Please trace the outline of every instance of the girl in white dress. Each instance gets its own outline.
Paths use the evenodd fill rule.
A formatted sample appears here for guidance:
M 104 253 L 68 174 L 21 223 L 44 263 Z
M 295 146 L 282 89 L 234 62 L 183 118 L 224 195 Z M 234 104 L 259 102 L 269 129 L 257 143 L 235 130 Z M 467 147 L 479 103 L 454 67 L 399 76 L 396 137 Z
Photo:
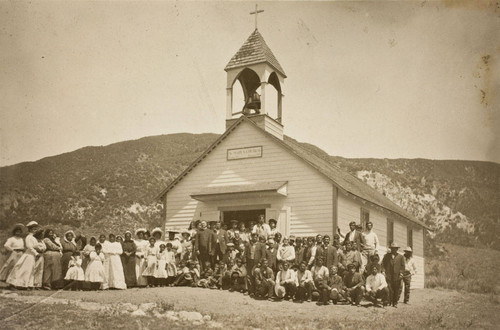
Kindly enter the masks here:
M 108 237 L 109 240 L 104 243 L 102 250 L 105 256 L 105 260 L 104 265 L 106 277 L 106 282 L 103 283 L 103 289 L 113 288 L 116 289 L 127 289 L 124 276 L 123 268 L 120 255 L 123 253 L 122 246 L 120 243 L 115 241 L 115 235 L 111 233 Z
M 105 270 L 103 264 L 105 260 L 105 256 L 102 252 L 102 247 L 100 243 L 95 244 L 95 251 L 90 252 L 89 257 L 89 263 L 85 272 L 85 281 L 90 282 L 91 290 L 98 290 L 102 283 L 104 283 L 106 278 L 105 275 Z
M 150 245 L 146 248 L 145 255 L 145 265 L 146 267 L 142 274 L 146 279 L 148 284 L 148 288 L 155 284 L 154 283 L 154 276 L 157 264 L 156 253 L 155 240 L 156 242 L 155 238 L 151 237 L 149 240 Z
M 156 262 L 157 264 L 154 274 L 156 285 L 161 286 L 165 286 L 167 277 L 168 279 L 168 275 L 166 270 L 167 258 L 167 250 L 165 250 L 165 244 L 161 244 L 159 247 L 159 251 L 158 251 L 156 256 L 157 260 Z
M 34 237 L 34 233 L 39 229 L 37 222 L 32 221 L 27 225 L 29 233 L 25 239 L 25 244 L 26 250 L 14 266 L 7 278 L 6 283 L 14 287 L 22 289 L 26 289 L 33 286 L 34 279 L 33 274 L 36 261 L 39 257 L 40 253 L 37 251 L 38 245 L 38 240 Z
M 166 250 L 166 271 L 169 279 L 175 279 L 176 275 L 177 275 L 176 260 L 174 250 L 173 252 L 171 243 L 167 243 Z
M 149 243 L 144 238 L 144 234 L 147 230 L 143 228 L 139 228 L 141 229 L 137 229 L 135 233 L 138 239 L 134 240 L 136 246 L 136 254 L 135 252 L 136 260 L 136 268 L 137 286 L 142 287 L 147 286 L 147 282 L 146 278 L 142 274 L 145 269 L 145 252 Z
M 91 237 L 89 241 L 89 244 L 85 245 L 81 252 L 82 258 L 82 269 L 85 271 L 90 261 L 90 259 L 89 257 L 91 252 L 94 251 L 95 251 L 95 246 L 97 242 L 96 238 L 95 237 Z
M 23 254 L 25 247 L 24 240 L 22 236 L 23 228 L 23 224 L 19 224 L 14 227 L 11 238 L 10 236 L 4 245 L 4 247 L 9 254 L 8 258 L 0 270 L 0 281 L 5 282 L 8 276 L 17 262 Z
M 83 268 L 81 267 L 82 263 L 82 259 L 78 256 L 74 255 L 71 259 L 68 265 L 68 270 L 64 279 L 69 282 L 67 288 L 73 290 L 71 291 L 77 290 L 81 290 L 83 284 L 84 278 L 85 280 Z

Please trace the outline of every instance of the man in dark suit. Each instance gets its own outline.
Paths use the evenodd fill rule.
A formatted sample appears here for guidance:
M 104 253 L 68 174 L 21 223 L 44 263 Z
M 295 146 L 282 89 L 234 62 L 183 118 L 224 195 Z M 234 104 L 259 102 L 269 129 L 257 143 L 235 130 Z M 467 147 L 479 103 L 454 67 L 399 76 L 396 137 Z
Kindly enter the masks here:
M 277 255 L 279 246 L 276 244 L 272 238 L 269 238 L 267 242 L 266 258 L 268 261 L 268 267 L 270 267 L 276 274 L 277 270 Z
M 389 288 L 390 303 L 391 303 L 393 307 L 397 307 L 399 297 L 399 293 L 401 282 L 405 268 L 405 261 L 403 256 L 398 253 L 399 246 L 394 242 L 390 244 L 391 253 L 386 254 L 383 259 L 381 266 L 382 274 L 384 274 Z
M 227 249 L 227 245 L 229 242 L 229 237 L 227 231 L 221 228 L 221 225 L 220 220 L 219 222 L 215 222 L 213 230 L 213 241 L 212 245 L 214 249 L 214 262 L 223 260 L 225 254 Z
M 357 227 L 356 222 L 352 221 L 349 225 L 350 229 L 350 232 L 345 235 L 345 238 L 342 245 L 346 245 L 348 241 L 353 242 L 355 242 L 357 247 L 357 251 L 362 251 L 364 247 L 365 241 L 363 236 L 361 232 L 357 230 Z
M 213 234 L 211 230 L 207 228 L 207 224 L 206 221 L 201 221 L 200 228 L 197 233 L 195 237 L 195 252 L 199 259 L 202 272 L 205 266 L 205 262 L 210 261 L 210 256 L 212 249 L 212 240 L 213 242 L 212 236 Z
M 323 245 L 322 249 L 323 257 L 325 261 L 326 265 L 326 267 L 330 270 L 332 266 L 338 267 L 338 257 L 337 250 L 334 246 L 330 245 L 330 239 L 329 235 L 325 235 L 323 239 Z

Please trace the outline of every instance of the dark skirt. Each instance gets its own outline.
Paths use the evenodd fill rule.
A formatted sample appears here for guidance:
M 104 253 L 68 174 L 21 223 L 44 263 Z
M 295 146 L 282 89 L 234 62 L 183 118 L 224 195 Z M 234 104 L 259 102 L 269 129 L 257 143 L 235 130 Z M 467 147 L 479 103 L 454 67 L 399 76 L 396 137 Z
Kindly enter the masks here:
M 61 258 L 61 272 L 62 278 L 64 278 L 66 274 L 68 269 L 68 265 L 70 261 L 73 254 L 73 252 L 64 252 Z
M 137 286 L 136 269 L 135 255 L 128 256 L 124 255 L 121 255 L 121 259 L 124 273 L 125 281 L 127 288 L 133 287 Z
M 58 289 L 61 285 L 62 276 L 61 263 L 61 253 L 58 251 L 46 251 L 44 254 L 44 266 L 43 281 L 43 285 L 47 287 L 51 287 L 54 289 Z

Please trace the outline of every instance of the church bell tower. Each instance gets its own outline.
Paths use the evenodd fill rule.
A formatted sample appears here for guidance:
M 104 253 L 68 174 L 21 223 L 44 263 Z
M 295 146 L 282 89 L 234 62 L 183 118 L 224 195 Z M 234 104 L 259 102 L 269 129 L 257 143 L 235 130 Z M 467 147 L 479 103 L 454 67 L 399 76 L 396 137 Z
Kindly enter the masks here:
M 283 87 L 286 76 L 283 69 L 256 27 L 252 33 L 238 51 L 231 59 L 224 69 L 227 73 L 227 95 L 226 118 L 226 130 L 242 115 L 246 116 L 263 129 L 283 140 L 282 111 Z M 241 87 L 241 91 L 239 91 L 242 99 L 237 106 L 234 97 L 236 89 Z M 256 9 L 252 14 L 263 12 Z

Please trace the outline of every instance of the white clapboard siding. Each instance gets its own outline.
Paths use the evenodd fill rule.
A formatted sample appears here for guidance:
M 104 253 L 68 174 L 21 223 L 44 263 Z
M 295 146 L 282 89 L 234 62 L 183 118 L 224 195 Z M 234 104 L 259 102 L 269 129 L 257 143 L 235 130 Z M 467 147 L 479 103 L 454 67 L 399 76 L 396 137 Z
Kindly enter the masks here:
M 372 207 L 354 200 L 340 193 L 338 199 L 338 226 L 344 234 L 349 230 L 349 222 L 353 221 L 360 223 L 361 206 L 370 212 L 370 220 L 373 224 L 373 229 L 379 238 L 380 246 L 378 252 L 381 260 L 387 251 L 387 222 L 388 214 Z M 412 277 L 412 288 L 424 288 L 424 269 L 423 246 L 423 227 L 413 225 L 413 246 L 415 262 L 417 269 L 417 275 Z M 401 252 L 408 245 L 407 238 L 407 226 L 409 223 L 398 219 L 390 218 L 394 223 L 394 241 L 401 246 Z
M 290 207 L 290 235 L 309 236 L 318 233 L 333 234 L 332 207 L 332 189 L 331 184 L 327 179 L 301 160 L 294 156 L 251 124 L 243 122 L 182 180 L 168 192 L 166 204 L 166 226 L 187 227 L 190 221 L 200 219 L 201 212 L 215 211 L 222 207 L 239 205 L 251 205 L 270 204 L 270 208 L 280 210 L 286 207 Z M 270 181 L 288 181 L 288 193 L 286 197 L 261 198 L 246 199 L 242 201 L 224 200 L 203 203 L 192 199 L 189 195 L 206 187 L 210 187 L 245 184 Z M 253 158 L 227 161 L 227 149 L 243 148 L 253 146 L 263 146 L 263 154 L 261 158 Z
M 373 229 L 379 239 L 380 245 L 386 245 L 387 229 L 387 215 L 371 206 L 366 204 L 362 204 L 343 194 L 339 194 L 338 199 L 338 225 L 343 234 L 349 232 L 349 222 L 354 221 L 358 224 L 360 224 L 361 207 L 362 208 L 369 211 L 370 215 L 370 220 L 373 224 Z

